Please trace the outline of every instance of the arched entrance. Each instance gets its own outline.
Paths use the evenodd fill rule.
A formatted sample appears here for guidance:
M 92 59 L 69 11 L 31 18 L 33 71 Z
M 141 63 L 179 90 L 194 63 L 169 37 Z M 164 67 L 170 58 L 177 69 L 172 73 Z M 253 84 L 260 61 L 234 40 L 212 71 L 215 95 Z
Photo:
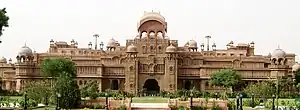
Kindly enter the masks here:
M 149 79 L 145 81 L 143 88 L 147 94 L 154 94 L 159 93 L 160 88 L 158 84 L 158 81 L 155 79 Z

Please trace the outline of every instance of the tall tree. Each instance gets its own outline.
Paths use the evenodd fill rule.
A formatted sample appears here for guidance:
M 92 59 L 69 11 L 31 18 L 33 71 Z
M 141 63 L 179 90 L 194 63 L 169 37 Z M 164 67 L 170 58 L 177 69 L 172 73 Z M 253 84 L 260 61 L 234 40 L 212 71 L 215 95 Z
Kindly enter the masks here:
M 234 86 L 238 85 L 241 81 L 241 78 L 239 74 L 236 73 L 238 72 L 232 69 L 224 69 L 219 71 L 218 71 L 212 74 L 211 77 L 210 82 L 212 85 L 225 87 L 226 89 L 231 88 Z
M 78 86 L 76 82 L 76 70 L 75 66 L 73 62 L 67 59 L 63 58 L 46 58 L 42 63 L 41 67 L 43 72 L 45 76 L 49 76 L 55 78 L 56 80 L 56 82 L 54 88 L 55 94 L 60 94 L 61 96 L 60 100 L 59 98 L 60 107 L 65 109 L 76 108 L 79 104 L 80 106 L 80 91 Z
M 0 10 L 0 36 L 2 36 L 3 32 L 1 32 L 5 30 L 2 28 L 7 27 L 9 26 L 8 22 L 9 18 L 6 14 L 7 12 L 6 13 L 6 8 L 4 8 Z M 0 42 L 1 44 L 1 39 Z

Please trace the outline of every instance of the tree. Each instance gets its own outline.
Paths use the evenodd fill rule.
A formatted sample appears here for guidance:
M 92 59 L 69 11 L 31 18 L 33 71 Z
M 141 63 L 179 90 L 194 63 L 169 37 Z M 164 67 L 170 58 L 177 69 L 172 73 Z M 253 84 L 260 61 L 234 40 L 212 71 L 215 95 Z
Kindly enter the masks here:
M 241 78 L 239 74 L 236 73 L 238 72 L 232 69 L 224 69 L 219 71 L 218 71 L 212 74 L 211 76 L 210 83 L 213 85 L 217 86 L 221 86 L 227 88 L 227 89 L 237 85 L 241 82 Z
M 76 82 L 76 70 L 75 66 L 73 62 L 67 59 L 61 58 L 46 58 L 42 63 L 41 67 L 43 72 L 45 76 L 49 76 L 54 78 L 56 79 L 54 88 L 55 94 L 53 95 L 59 94 L 62 96 L 61 97 L 59 101 L 60 104 L 59 104 L 61 108 L 69 109 L 72 108 L 76 108 L 79 104 L 80 106 L 80 99 L 81 99 L 80 95 L 80 91 L 78 86 Z
M 0 35 L 1 37 L 3 33 L 1 32 L 5 29 L 2 28 L 7 27 L 9 26 L 8 23 L 9 17 L 6 15 L 7 11 L 6 13 L 6 8 L 4 8 L 0 10 Z M 0 42 L 1 44 L 1 40 Z
M 59 100 L 59 104 L 61 108 L 68 109 L 79 107 L 77 106 L 80 105 L 80 100 L 81 100 L 79 87 L 78 86 L 74 78 L 72 78 L 68 76 L 60 76 L 56 83 L 56 84 L 54 88 L 55 93 L 59 93 L 61 96 L 61 98 Z M 67 74 L 66 72 L 65 74 Z
M 247 86 L 244 90 L 244 92 L 248 94 L 249 95 L 251 95 L 252 93 L 256 96 L 254 97 L 260 97 L 265 98 L 272 97 L 272 94 L 273 96 L 276 92 L 276 87 L 274 83 L 270 81 L 266 81 L 264 82 L 260 82 Z
M 44 76 L 57 77 L 61 76 L 61 75 L 65 76 L 66 75 L 70 76 L 72 78 L 76 78 L 77 74 L 76 76 L 76 69 L 73 62 L 64 58 L 48 58 L 44 59 L 44 60 L 41 65 L 42 71 Z M 64 74 L 65 73 L 67 74 Z

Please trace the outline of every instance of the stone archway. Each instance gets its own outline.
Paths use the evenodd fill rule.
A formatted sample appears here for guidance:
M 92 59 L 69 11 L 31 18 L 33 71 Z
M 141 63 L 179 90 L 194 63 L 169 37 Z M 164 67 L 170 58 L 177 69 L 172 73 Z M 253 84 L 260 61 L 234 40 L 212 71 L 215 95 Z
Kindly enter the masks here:
M 159 93 L 160 89 L 158 82 L 156 79 L 147 79 L 144 84 L 143 89 L 144 89 L 146 93 L 151 94 Z

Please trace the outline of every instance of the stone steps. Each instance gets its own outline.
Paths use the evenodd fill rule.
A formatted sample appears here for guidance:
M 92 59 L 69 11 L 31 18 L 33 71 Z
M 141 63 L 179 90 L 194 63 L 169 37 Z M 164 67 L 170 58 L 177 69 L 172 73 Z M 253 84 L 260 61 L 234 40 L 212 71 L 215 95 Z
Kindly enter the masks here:
M 132 103 L 131 106 L 132 110 L 168 110 L 169 106 L 168 108 L 168 103 Z
M 169 110 L 166 108 L 160 108 L 162 109 L 154 108 L 132 108 L 132 110 Z

